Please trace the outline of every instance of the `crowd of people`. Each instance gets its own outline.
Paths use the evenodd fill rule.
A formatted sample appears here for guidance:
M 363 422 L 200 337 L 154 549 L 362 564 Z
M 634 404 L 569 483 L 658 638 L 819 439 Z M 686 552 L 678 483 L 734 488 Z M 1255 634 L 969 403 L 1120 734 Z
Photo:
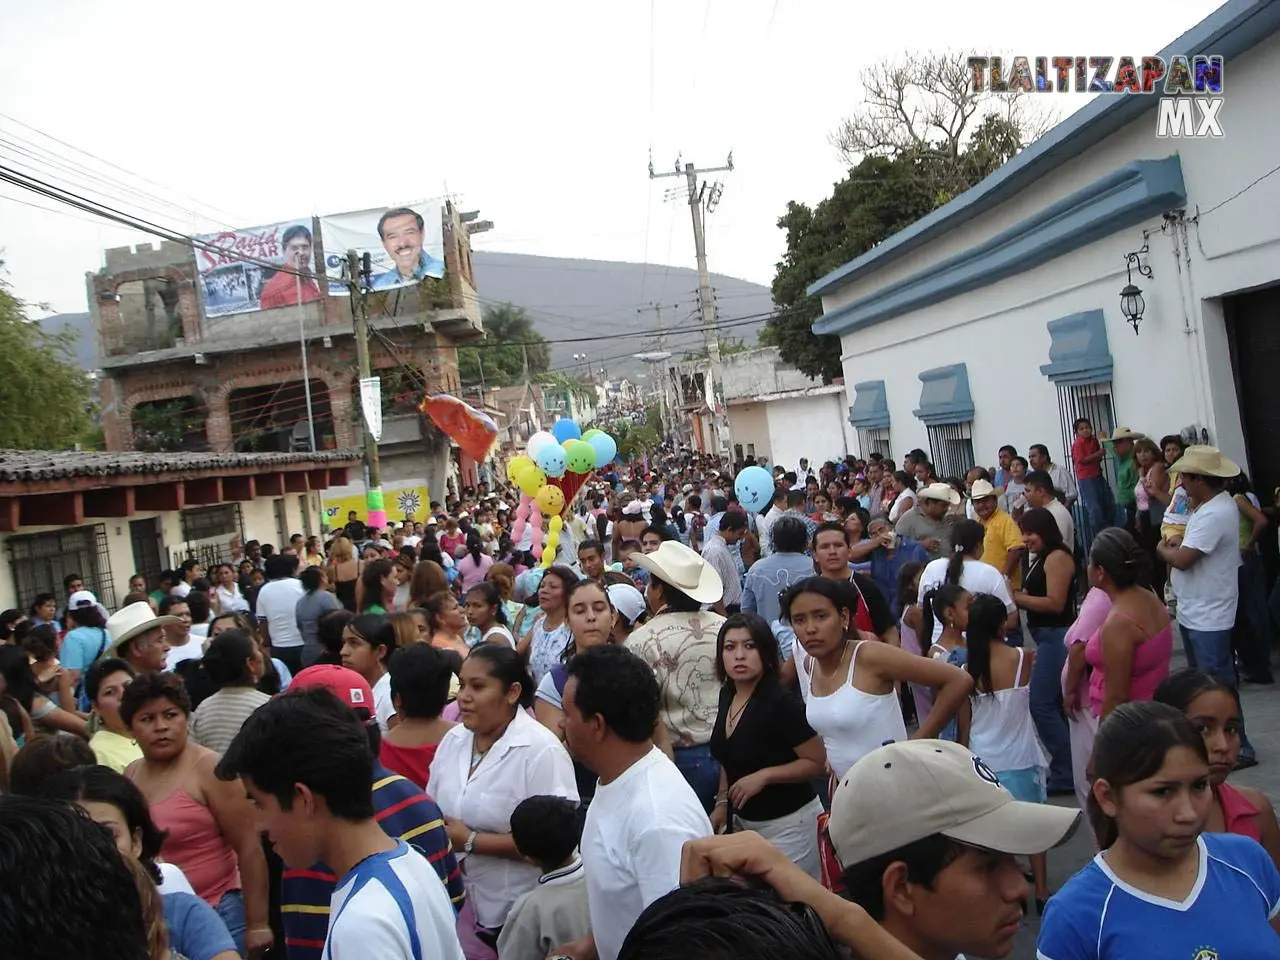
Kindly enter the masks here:
M 1273 627 L 1258 544 L 1268 513 L 1220 451 L 1167 436 L 1158 448 L 1130 429 L 1100 440 L 1082 420 L 1065 469 L 1043 447 L 999 449 L 997 466 L 939 478 L 924 452 L 798 465 L 734 464 L 684 452 L 600 472 L 565 510 L 556 554 L 540 559 L 535 525 L 516 523 L 520 491 L 487 483 L 423 517 L 372 530 L 353 512 L 341 529 L 276 545 L 234 538 L 209 570 L 195 557 L 149 582 L 136 575 L 119 610 L 108 612 L 78 574 L 0 619 L 0 939 L 15 955 L 208 960 L 258 956 L 604 960 L 778 953 L 802 958 L 1006 956 L 1027 912 L 1041 915 L 1038 954 L 1051 960 L 1149 955 L 1280 956 L 1272 919 L 1280 908 L 1280 828 L 1266 796 L 1226 782 L 1233 769 L 1256 762 L 1240 710 L 1239 681 L 1269 682 Z M 1056 892 L 1049 888 L 1047 857 L 1085 822 L 1100 855 Z M 773 501 L 756 513 L 741 508 L 733 488 L 737 467 L 772 469 Z M 1189 667 L 1171 673 L 1175 632 L 1181 636 Z

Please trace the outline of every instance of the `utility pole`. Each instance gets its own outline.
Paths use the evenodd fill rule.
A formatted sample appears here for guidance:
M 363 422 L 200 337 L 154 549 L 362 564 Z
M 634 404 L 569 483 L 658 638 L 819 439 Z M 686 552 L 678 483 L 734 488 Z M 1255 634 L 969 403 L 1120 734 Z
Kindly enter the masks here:
M 360 255 L 354 250 L 347 250 L 347 268 L 359 378 L 363 381 L 372 378 L 368 339 L 368 323 L 363 285 L 362 261 Z M 380 530 L 386 527 L 385 504 L 381 485 L 378 443 L 367 417 L 363 416 L 363 387 L 361 393 L 362 416 L 364 420 L 364 437 L 367 474 L 366 506 L 367 510 L 367 524 Z
M 706 254 L 705 229 L 705 214 L 713 210 L 718 203 L 723 189 L 721 184 L 717 182 L 708 187 L 706 183 L 698 184 L 698 174 L 734 171 L 733 160 L 731 152 L 724 166 L 709 168 L 698 168 L 690 162 L 681 166 L 678 160 L 672 172 L 656 173 L 651 161 L 649 167 L 650 180 L 683 176 L 686 180 L 688 199 L 692 219 L 699 284 L 699 307 L 708 356 L 713 398 L 718 396 L 717 387 L 720 381 L 720 353 L 715 301 L 709 278 Z M 713 423 L 717 424 L 716 435 L 719 442 L 719 429 L 716 410 L 712 409 Z

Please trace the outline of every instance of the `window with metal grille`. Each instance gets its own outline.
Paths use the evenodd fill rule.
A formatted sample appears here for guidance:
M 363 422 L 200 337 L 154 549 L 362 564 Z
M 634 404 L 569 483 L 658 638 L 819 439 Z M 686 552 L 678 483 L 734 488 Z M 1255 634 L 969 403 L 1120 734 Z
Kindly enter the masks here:
M 861 456 L 865 459 L 869 458 L 873 453 L 878 453 L 887 458 L 891 458 L 891 447 L 888 427 L 876 428 L 868 428 L 858 427 L 857 431 Z
M 952 477 L 963 478 L 966 472 L 976 464 L 972 441 L 972 420 L 963 422 L 927 426 L 931 460 L 936 475 L 939 479 Z
M 94 592 L 100 602 L 109 609 L 115 609 L 116 599 L 105 525 L 95 524 L 39 534 L 12 536 L 7 541 L 13 584 L 20 606 L 29 605 L 37 593 L 48 592 L 62 598 L 64 592 L 63 577 L 76 572 L 82 577 L 86 588 Z
M 180 512 L 180 518 L 183 542 L 181 546 L 170 551 L 172 566 L 178 567 L 184 559 L 197 559 L 207 569 L 219 563 L 230 561 L 230 542 L 233 536 L 240 536 L 243 540 L 243 518 L 240 504 L 236 502 L 207 507 L 190 508 Z
M 1074 477 L 1074 464 L 1070 448 L 1075 438 L 1075 422 L 1081 418 L 1089 419 L 1096 436 L 1110 436 L 1117 426 L 1110 381 L 1093 384 L 1073 384 L 1061 383 L 1057 384 L 1060 422 L 1063 449 L 1060 457 L 1050 452 L 1054 462 L 1067 465 Z M 1099 531 L 1092 529 L 1087 513 L 1077 509 L 1077 530 L 1083 543 L 1088 545 Z M 1114 457 L 1107 455 L 1101 463 L 1102 474 L 1113 494 L 1117 486 Z M 1111 452 L 1104 444 L 1104 451 Z

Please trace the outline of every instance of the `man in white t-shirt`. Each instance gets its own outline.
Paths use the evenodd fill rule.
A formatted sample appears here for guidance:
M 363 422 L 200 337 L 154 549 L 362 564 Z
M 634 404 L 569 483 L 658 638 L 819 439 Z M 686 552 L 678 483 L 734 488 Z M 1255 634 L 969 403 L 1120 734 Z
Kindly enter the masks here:
M 285 694 L 260 707 L 244 724 L 217 766 L 217 776 L 226 781 L 239 777 L 276 852 L 291 869 L 304 869 L 322 861 L 340 878 L 330 900 L 330 917 L 323 955 L 328 960 L 463 960 L 453 908 L 441 878 L 423 856 L 403 841 L 390 838 L 375 819 L 372 786 L 374 759 L 367 733 L 350 703 L 366 702 L 371 693 L 362 679 L 351 674 L 352 689 L 339 698 L 333 690 L 313 688 Z
M 1070 511 L 1057 497 L 1054 486 L 1055 482 L 1048 473 L 1041 471 L 1033 471 L 1025 475 L 1025 496 L 1029 505 L 1034 508 L 1045 508 L 1053 515 L 1062 535 L 1063 541 L 1069 551 L 1074 553 L 1075 543 L 1075 521 Z
M 286 664 L 292 674 L 302 670 L 301 656 L 303 640 L 297 621 L 296 612 L 298 602 L 305 594 L 304 588 L 294 574 L 297 558 L 283 555 L 266 558 L 267 582 L 260 589 L 256 599 L 256 615 L 260 627 L 273 655 Z
M 1238 684 L 1232 644 L 1238 601 L 1238 569 L 1241 563 L 1239 511 L 1225 483 L 1240 473 L 1239 466 L 1226 458 L 1213 446 L 1189 446 L 1170 470 L 1178 475 L 1192 508 L 1182 537 L 1163 540 L 1157 547 L 1157 554 L 1170 567 L 1170 582 L 1177 601 L 1177 617 L 1188 665 L 1208 672 L 1235 688 Z M 1254 750 L 1244 735 L 1243 715 L 1241 719 L 1241 759 L 1246 763 L 1254 758 Z
M 700 801 L 677 767 L 653 743 L 653 732 L 659 720 L 660 688 L 650 667 L 624 647 L 611 645 L 592 649 L 571 659 L 563 695 L 562 725 L 571 754 L 599 776 L 599 785 L 588 810 L 580 849 L 586 872 L 592 934 L 553 952 L 580 960 L 615 960 L 631 927 L 644 909 L 679 885 L 683 843 L 711 835 L 713 829 Z

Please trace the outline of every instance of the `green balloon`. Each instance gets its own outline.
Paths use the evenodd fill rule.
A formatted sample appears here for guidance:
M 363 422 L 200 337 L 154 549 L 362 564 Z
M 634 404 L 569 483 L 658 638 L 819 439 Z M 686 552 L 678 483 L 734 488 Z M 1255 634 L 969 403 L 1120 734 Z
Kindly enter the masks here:
M 570 440 L 565 446 L 566 457 L 568 470 L 573 473 L 584 474 L 590 472 L 595 467 L 595 452 L 593 447 L 590 443 L 583 440 Z
M 604 433 L 602 430 L 594 428 L 585 431 L 582 435 L 581 440 L 589 442 L 593 436 L 600 435 Z

